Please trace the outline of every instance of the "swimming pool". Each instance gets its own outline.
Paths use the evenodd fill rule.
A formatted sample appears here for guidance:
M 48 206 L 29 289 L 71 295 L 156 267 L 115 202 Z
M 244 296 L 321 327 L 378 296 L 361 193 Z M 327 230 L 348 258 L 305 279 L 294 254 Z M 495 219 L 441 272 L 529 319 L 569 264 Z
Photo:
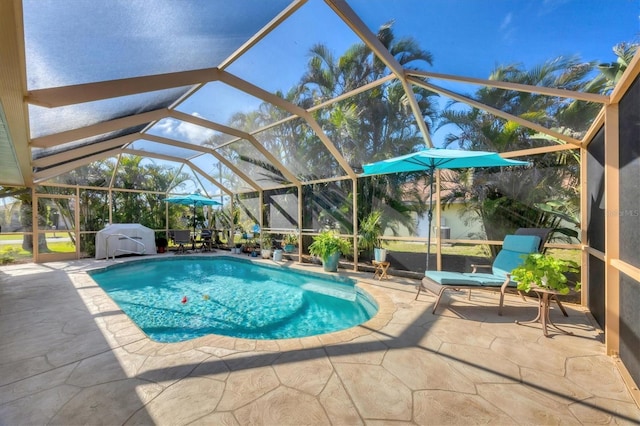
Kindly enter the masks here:
M 355 285 L 355 280 L 339 277 L 333 278 L 317 273 L 296 271 L 283 267 L 269 266 L 226 256 L 204 257 L 193 256 L 168 259 L 151 259 L 110 266 L 90 273 L 92 278 L 151 339 L 160 342 L 179 342 L 210 334 L 256 339 L 284 339 L 322 334 L 350 328 L 369 320 L 377 311 L 377 305 L 371 297 Z

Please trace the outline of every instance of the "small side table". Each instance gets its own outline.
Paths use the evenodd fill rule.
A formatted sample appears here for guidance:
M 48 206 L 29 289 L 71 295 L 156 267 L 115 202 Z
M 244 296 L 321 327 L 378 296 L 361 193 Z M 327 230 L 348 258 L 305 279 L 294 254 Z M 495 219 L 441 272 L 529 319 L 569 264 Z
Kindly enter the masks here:
M 384 279 L 382 278 L 388 279 L 387 271 L 390 265 L 390 262 L 386 261 L 377 261 L 373 260 L 372 263 L 375 267 L 374 276 L 375 279 L 377 276 L 378 280 Z
M 538 312 L 536 317 L 532 320 L 524 322 L 516 321 L 516 323 L 520 325 L 541 322 L 544 336 L 548 337 L 547 327 L 551 327 L 560 332 L 569 335 L 573 335 L 573 333 L 562 329 L 555 324 L 554 324 L 549 315 L 550 305 L 553 300 L 557 298 L 558 292 L 553 290 L 541 288 L 532 288 L 531 290 L 535 292 L 539 300 Z M 561 309 L 565 315 L 566 316 L 564 309 Z

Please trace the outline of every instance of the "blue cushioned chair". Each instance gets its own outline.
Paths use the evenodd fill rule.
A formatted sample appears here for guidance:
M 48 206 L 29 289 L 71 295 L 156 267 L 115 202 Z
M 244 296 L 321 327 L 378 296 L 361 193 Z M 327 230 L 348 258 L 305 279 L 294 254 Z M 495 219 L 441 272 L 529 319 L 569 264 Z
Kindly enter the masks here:
M 472 265 L 473 269 L 471 273 L 466 273 L 439 271 L 426 271 L 422 283 L 418 286 L 417 299 L 422 290 L 428 290 L 437 296 L 432 312 L 435 313 L 441 298 L 445 290 L 474 289 L 485 289 L 500 291 L 500 298 L 498 314 L 502 316 L 502 310 L 504 295 L 508 288 L 515 288 L 517 284 L 509 279 L 511 271 L 522 264 L 527 254 L 538 252 L 540 244 L 540 237 L 530 235 L 507 235 L 504 240 L 502 248 L 496 257 L 492 265 Z M 476 271 L 481 267 L 491 268 L 491 273 L 480 273 Z

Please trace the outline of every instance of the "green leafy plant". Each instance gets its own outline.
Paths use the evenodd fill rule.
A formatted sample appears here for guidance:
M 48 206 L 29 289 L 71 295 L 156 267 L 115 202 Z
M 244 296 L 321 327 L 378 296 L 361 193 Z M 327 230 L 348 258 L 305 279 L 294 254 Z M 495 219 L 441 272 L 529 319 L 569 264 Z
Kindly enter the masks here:
M 273 238 L 271 234 L 264 232 L 262 232 L 260 238 L 260 247 L 263 249 L 271 249 L 273 244 Z
M 0 264 L 5 265 L 5 264 L 9 264 L 15 262 L 16 258 L 19 253 L 19 251 L 13 248 L 9 248 L 0 253 Z
M 578 265 L 576 262 L 560 259 L 552 256 L 539 253 L 533 253 L 526 256 L 524 263 L 511 272 L 511 279 L 517 282 L 517 289 L 523 291 L 528 292 L 535 286 L 556 291 L 561 294 L 569 294 L 570 288 L 566 274 L 579 272 Z M 577 283 L 574 289 L 576 291 L 580 291 L 580 283 Z
M 309 248 L 309 254 L 320 257 L 325 263 L 329 257 L 329 256 L 337 252 L 344 254 L 350 254 L 352 250 L 351 242 L 345 238 L 341 237 L 334 231 L 322 231 L 319 235 L 313 237 L 313 241 Z
M 286 245 L 290 245 L 297 246 L 298 244 L 298 235 L 293 233 L 289 234 L 286 234 L 283 239 L 283 243 Z
M 373 210 L 360 224 L 359 228 L 358 249 L 370 253 L 372 252 L 374 248 L 380 248 L 382 243 L 381 237 L 382 235 L 382 227 L 381 222 L 382 212 L 379 210 Z

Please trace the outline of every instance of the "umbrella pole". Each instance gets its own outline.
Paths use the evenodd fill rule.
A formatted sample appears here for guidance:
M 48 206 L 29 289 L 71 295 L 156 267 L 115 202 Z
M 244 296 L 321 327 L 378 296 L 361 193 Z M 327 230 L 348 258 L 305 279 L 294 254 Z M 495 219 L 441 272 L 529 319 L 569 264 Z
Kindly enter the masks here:
M 192 246 L 192 250 L 195 250 L 195 245 L 196 227 L 196 203 L 194 203 L 193 218 L 193 227 Z
M 427 250 L 426 267 L 426 271 L 430 270 L 429 269 L 430 251 L 431 227 L 432 228 L 433 204 L 432 196 L 433 190 L 433 170 L 430 171 L 430 189 L 429 200 L 428 223 L 428 231 Z

